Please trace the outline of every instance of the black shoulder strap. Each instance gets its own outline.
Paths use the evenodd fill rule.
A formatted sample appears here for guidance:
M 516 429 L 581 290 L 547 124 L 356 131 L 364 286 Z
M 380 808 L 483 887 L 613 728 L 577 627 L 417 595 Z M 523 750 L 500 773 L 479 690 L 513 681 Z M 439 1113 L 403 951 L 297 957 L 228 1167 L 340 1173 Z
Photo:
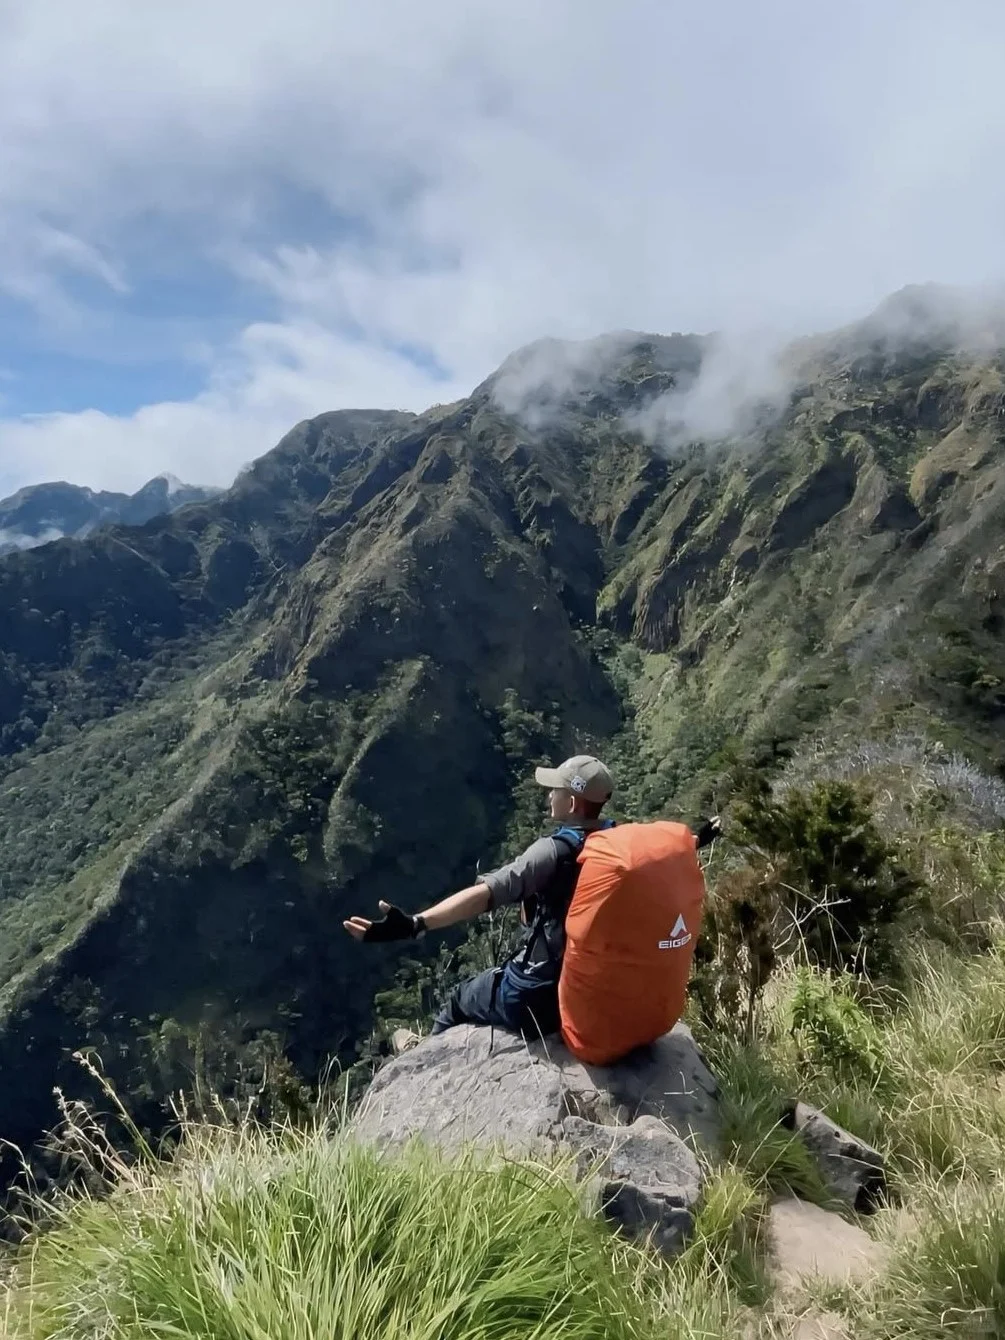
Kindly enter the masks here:
M 521 955 L 525 965 L 539 937 L 543 937 L 549 958 L 555 961 L 545 929 L 549 914 L 554 914 L 552 900 L 547 897 L 536 896 L 535 909 L 530 925 L 530 932 L 525 941 L 514 950 L 506 961 L 512 961 Z M 582 850 L 587 836 L 584 830 L 562 826 L 550 835 L 560 848 L 560 863 L 558 869 L 564 872 L 568 865 L 578 857 Z
M 567 854 L 578 856 L 585 844 L 586 834 L 584 830 L 563 825 L 551 834 L 552 838 L 567 849 Z

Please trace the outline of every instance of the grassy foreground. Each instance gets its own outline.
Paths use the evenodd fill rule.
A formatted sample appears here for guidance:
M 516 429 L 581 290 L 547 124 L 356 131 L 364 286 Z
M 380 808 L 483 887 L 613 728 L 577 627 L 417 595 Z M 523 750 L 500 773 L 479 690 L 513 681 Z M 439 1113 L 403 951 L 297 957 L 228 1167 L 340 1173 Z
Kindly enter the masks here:
M 622 1340 L 669 1335 L 719 1334 L 723 1323 L 721 1292 L 713 1284 L 715 1237 L 732 1225 L 750 1197 L 740 1182 L 722 1184 L 705 1209 L 701 1230 L 680 1272 L 668 1274 L 644 1252 L 618 1241 L 586 1213 L 565 1170 L 515 1162 L 491 1169 L 473 1155 L 448 1163 L 417 1146 L 391 1161 L 323 1130 L 228 1131 L 195 1126 L 187 1131 L 187 1151 L 173 1166 L 120 1167 L 118 1186 L 109 1199 L 67 1202 L 55 1227 L 34 1241 L 17 1267 L 6 1301 L 6 1335 L 13 1337 L 233 1337 L 281 1340 L 357 1340 L 398 1337 L 420 1340 L 501 1340 L 505 1337 L 568 1337 Z M 686 1315 L 668 1332 L 666 1320 L 686 1306 Z
M 933 1338 L 1005 1336 L 1005 926 L 987 926 L 991 944 L 988 953 L 967 958 L 927 945 L 915 950 L 908 988 L 898 1000 L 865 1002 L 849 980 L 800 969 L 787 970 L 766 1005 L 763 1037 L 753 1045 L 708 1039 L 714 1067 L 724 1078 L 728 1158 L 762 1192 L 792 1190 L 809 1199 L 823 1200 L 816 1171 L 798 1139 L 773 1124 L 780 1099 L 795 1092 L 880 1149 L 887 1159 L 895 1202 L 861 1224 L 890 1249 L 886 1264 L 868 1285 L 806 1289 L 803 1299 L 775 1296 L 757 1319 L 753 1334 L 788 1335 L 800 1308 L 839 1311 L 847 1336 L 873 1340 L 918 1336 Z
M 989 952 L 971 958 L 920 950 L 905 997 L 881 1008 L 866 1008 L 842 979 L 792 967 L 775 981 L 756 1043 L 706 1039 L 723 1084 L 728 1160 L 712 1171 L 695 1238 L 680 1260 L 668 1265 L 617 1239 L 588 1214 L 566 1168 L 511 1161 L 491 1168 L 472 1155 L 450 1164 L 416 1147 L 392 1158 L 359 1148 L 344 1134 L 320 1123 L 312 1129 L 236 1130 L 191 1124 L 172 1165 L 148 1157 L 119 1168 L 110 1197 L 65 1199 L 52 1229 L 29 1240 L 12 1265 L 4 1311 L 6 1336 L 36 1340 L 121 1340 L 156 1336 L 230 1340 L 481 1340 L 687 1338 L 793 1335 L 799 1312 L 836 1309 L 849 1336 L 874 1339 L 1005 1336 L 1005 931 L 996 926 Z M 867 1286 L 776 1294 L 766 1256 L 765 1207 L 773 1192 L 793 1190 L 818 1199 L 824 1193 L 798 1141 L 775 1125 L 778 1097 L 797 1088 L 886 1152 L 900 1204 L 868 1220 L 869 1229 L 892 1243 L 888 1266 Z

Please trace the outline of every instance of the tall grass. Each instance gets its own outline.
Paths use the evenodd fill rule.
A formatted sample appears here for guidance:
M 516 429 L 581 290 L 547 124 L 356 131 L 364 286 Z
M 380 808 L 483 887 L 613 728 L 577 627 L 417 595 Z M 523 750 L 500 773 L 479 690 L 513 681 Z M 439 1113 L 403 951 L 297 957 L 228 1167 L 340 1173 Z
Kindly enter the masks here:
M 948 1340 L 952 1337 L 997 1337 L 1005 1335 L 1005 1167 L 991 1181 L 981 1185 L 951 1186 L 932 1184 L 923 1189 L 917 1203 L 918 1229 L 898 1242 L 891 1263 L 872 1289 L 852 1296 L 851 1307 L 859 1317 L 861 1334 L 869 1340 L 896 1340 L 904 1336 L 924 1336 L 928 1340 Z
M 55 1209 L 55 1223 L 23 1248 L 6 1301 L 5 1334 L 13 1340 L 132 1340 L 155 1336 L 209 1340 L 588 1340 L 716 1340 L 729 1334 L 734 1300 L 763 1286 L 744 1221 L 755 1197 L 741 1178 L 725 1175 L 713 1181 L 684 1259 L 672 1266 L 615 1235 L 587 1212 L 568 1165 L 486 1159 L 471 1152 L 450 1160 L 418 1145 L 383 1154 L 319 1123 L 309 1129 L 185 1126 L 180 1151 L 169 1164 L 150 1157 L 114 1168 L 116 1183 L 109 1196 L 66 1195 Z
M 720 1083 L 729 1155 L 762 1185 L 819 1199 L 812 1172 L 797 1141 L 778 1127 L 778 1113 L 786 1098 L 802 1097 L 881 1150 L 904 1184 L 949 1176 L 957 1179 L 988 1178 L 1002 1168 L 1005 1155 L 1005 938 L 1005 925 L 997 921 L 984 928 L 991 947 L 985 955 L 964 956 L 925 942 L 914 948 L 904 990 L 875 997 L 847 977 L 791 965 L 777 973 L 763 1008 L 760 1035 L 750 1044 L 729 1035 L 699 1034 Z
M 925 943 L 914 949 L 907 987 L 898 998 L 887 994 L 880 1005 L 842 978 L 791 966 L 777 975 L 763 1013 L 761 1037 L 752 1045 L 724 1037 L 702 1038 L 720 1083 L 728 1154 L 753 1187 L 765 1193 L 797 1194 L 827 1204 L 827 1193 L 798 1139 L 777 1125 L 783 1098 L 798 1095 L 882 1151 L 891 1174 L 895 1202 L 872 1221 L 878 1235 L 894 1239 L 891 1261 L 870 1286 L 837 1291 L 849 1335 L 867 1340 L 892 1340 L 896 1337 L 1005 1337 L 1005 927 L 996 922 L 984 927 L 991 951 L 968 958 Z
M 67 1205 L 61 1224 L 37 1242 L 26 1265 L 27 1283 L 13 1300 L 8 1325 L 14 1337 L 109 1336 L 288 1337 L 292 1340 L 332 1340 L 403 1336 L 433 1340 L 513 1336 L 639 1337 L 650 1334 L 639 1292 L 619 1286 L 615 1264 L 594 1224 L 579 1215 L 567 1186 L 515 1164 L 488 1172 L 469 1159 L 449 1167 L 418 1151 L 392 1163 L 345 1140 L 287 1132 L 265 1136 L 247 1129 L 235 1137 L 192 1132 L 188 1156 L 173 1169 L 133 1171 L 108 1200 Z

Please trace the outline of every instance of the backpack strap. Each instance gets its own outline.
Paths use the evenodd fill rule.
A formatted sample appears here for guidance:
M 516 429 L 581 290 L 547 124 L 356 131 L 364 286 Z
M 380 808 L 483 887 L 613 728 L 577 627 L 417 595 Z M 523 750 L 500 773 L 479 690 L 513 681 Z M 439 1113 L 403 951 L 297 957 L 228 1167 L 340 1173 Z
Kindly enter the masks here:
M 549 835 L 559 846 L 559 863 L 557 870 L 579 855 L 585 843 L 586 834 L 583 830 L 568 826 L 561 826 Z M 524 916 L 524 925 L 533 926 L 535 917 L 540 907 L 540 900 L 537 894 L 520 901 Z
M 598 828 L 590 830 L 564 825 L 555 830 L 551 836 L 560 846 L 567 850 L 564 858 L 560 857 L 560 864 L 556 871 L 556 875 L 569 863 L 578 859 L 591 833 L 615 827 L 615 820 L 608 819 L 601 822 Z M 524 949 L 524 962 L 529 958 L 530 950 L 537 936 L 543 932 L 548 910 L 555 911 L 538 899 L 536 920 L 533 932 Z M 579 876 L 577 872 L 568 891 L 570 903 L 575 890 L 575 883 Z M 545 944 L 550 960 L 554 963 L 555 959 L 546 936 Z M 568 910 L 567 905 L 562 912 L 563 919 Z
M 521 955 L 525 965 L 539 937 L 544 936 L 545 947 L 552 962 L 555 961 L 548 939 L 544 932 L 549 913 L 554 911 L 547 899 L 537 896 L 529 935 L 526 940 L 511 953 L 505 962 L 511 962 Z M 550 835 L 559 847 L 559 863 L 556 874 L 565 866 L 576 860 L 580 854 L 586 841 L 587 834 L 584 830 L 563 824 Z
M 563 825 L 550 834 L 553 839 L 566 847 L 569 854 L 578 856 L 584 846 L 587 834 L 583 829 Z

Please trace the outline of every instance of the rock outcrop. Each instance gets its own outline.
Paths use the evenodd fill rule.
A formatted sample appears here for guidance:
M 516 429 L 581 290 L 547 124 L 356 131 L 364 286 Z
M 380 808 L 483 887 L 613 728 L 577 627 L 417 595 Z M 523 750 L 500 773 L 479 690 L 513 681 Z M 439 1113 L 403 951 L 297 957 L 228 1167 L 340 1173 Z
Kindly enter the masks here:
M 579 1175 L 585 1180 L 592 1180 L 598 1201 L 608 1219 L 634 1238 L 651 1238 L 654 1246 L 670 1256 L 682 1247 L 694 1226 L 694 1209 L 700 1197 L 703 1180 L 701 1168 L 692 1149 L 655 1116 L 641 1116 L 625 1128 L 605 1126 L 570 1115 L 561 1122 L 560 1146 L 576 1150 Z
M 831 1193 L 860 1213 L 870 1214 L 888 1199 L 888 1187 L 883 1158 L 879 1152 L 836 1124 L 817 1109 L 801 1102 L 795 1102 L 783 1113 L 782 1124 L 798 1133 L 816 1160 Z
M 502 1145 L 511 1153 L 539 1153 L 553 1143 L 564 1119 L 574 1117 L 599 1126 L 626 1126 L 643 1116 L 656 1117 L 692 1148 L 714 1148 L 718 1140 L 717 1086 L 688 1028 L 681 1023 L 658 1041 L 611 1067 L 585 1066 L 554 1038 L 532 1044 L 506 1032 L 466 1024 L 424 1039 L 417 1046 L 388 1061 L 374 1078 L 355 1117 L 357 1133 L 386 1145 L 421 1136 L 450 1151 L 468 1143 Z
M 816 1280 L 833 1287 L 868 1281 L 881 1269 L 890 1252 L 886 1243 L 873 1237 L 860 1226 L 814 1204 L 787 1196 L 771 1206 L 768 1220 L 770 1251 L 778 1283 L 786 1292 L 792 1292 Z
M 715 1151 L 719 1136 L 716 1083 L 686 1025 L 678 1024 L 671 1032 L 612 1067 L 583 1066 L 556 1040 L 529 1044 L 512 1034 L 464 1025 L 429 1038 L 388 1062 L 376 1075 L 353 1120 L 357 1137 L 388 1147 L 419 1137 L 451 1153 L 469 1144 L 514 1155 L 569 1155 L 593 1189 L 606 1216 L 633 1237 L 647 1238 L 668 1254 L 679 1249 L 690 1231 L 704 1179 L 698 1155 Z
M 582 1065 L 556 1038 L 530 1044 L 509 1033 L 466 1024 L 421 1040 L 386 1062 L 374 1078 L 352 1120 L 356 1138 L 391 1149 L 419 1139 L 451 1155 L 470 1145 L 511 1157 L 567 1156 L 607 1218 L 632 1238 L 644 1240 L 671 1256 L 687 1241 L 703 1189 L 705 1160 L 722 1152 L 718 1085 L 688 1027 L 679 1022 L 672 1031 L 611 1067 Z M 780 1113 L 780 1122 L 797 1132 L 817 1159 L 832 1193 L 860 1213 L 874 1210 L 887 1193 L 882 1157 L 813 1108 L 796 1102 Z M 847 1237 L 853 1230 L 836 1215 L 809 1205 L 805 1210 Z M 791 1218 L 802 1203 L 793 1201 L 785 1212 Z

